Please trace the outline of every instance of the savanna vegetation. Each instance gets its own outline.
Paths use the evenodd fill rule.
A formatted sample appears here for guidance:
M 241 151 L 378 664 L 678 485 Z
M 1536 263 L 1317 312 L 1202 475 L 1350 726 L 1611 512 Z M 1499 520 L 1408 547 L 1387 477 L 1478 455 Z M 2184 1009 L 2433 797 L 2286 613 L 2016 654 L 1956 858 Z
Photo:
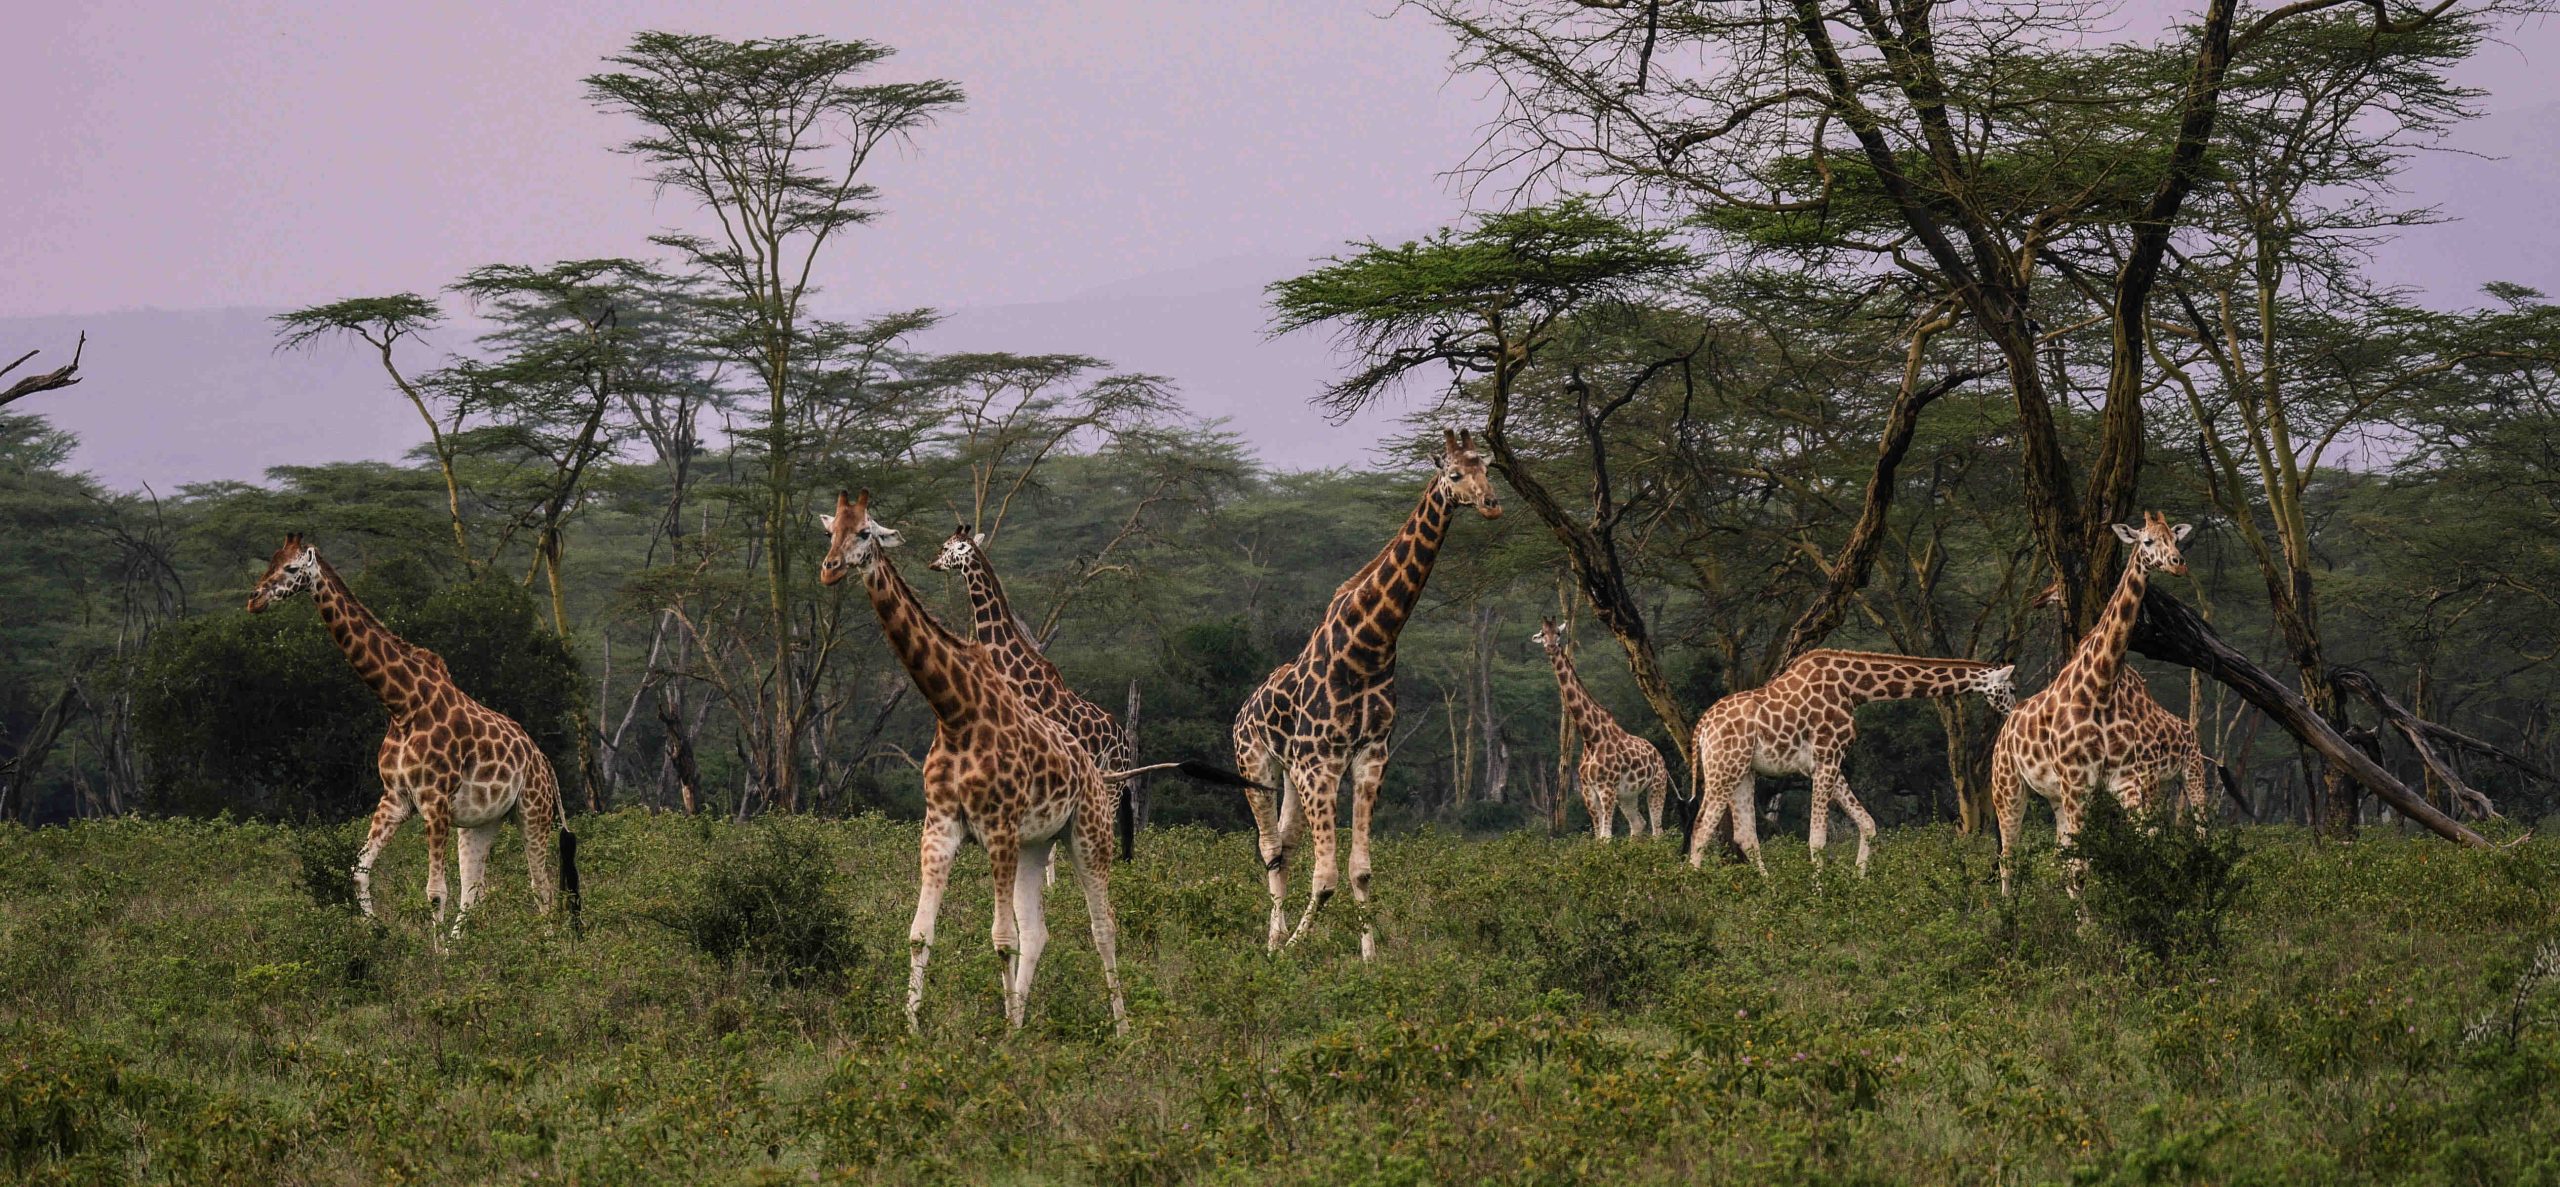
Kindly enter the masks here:
M 1001 1177 L 1102 1181 L 1568 1179 L 2529 1181 L 2548 1178 L 2559 954 L 2549 841 L 2492 848 L 2560 807 L 2552 657 L 2560 646 L 2560 306 L 2504 276 L 2452 277 L 2428 293 L 2378 284 L 2370 252 L 2433 214 L 2396 188 L 2409 161 L 2477 111 L 2456 72 L 2531 2 L 2205 4 L 2162 33 L 2125 33 L 2095 4 L 1413 0 L 1396 14 L 1450 31 L 1459 75 L 1504 97 L 1468 177 L 1483 210 L 1416 243 L 1357 243 L 1270 288 L 1274 331 L 1336 335 L 1348 359 L 1320 406 L 1406 414 L 1409 465 L 1276 472 L 1159 378 L 1079 354 L 930 353 L 931 309 L 846 310 L 808 283 L 895 207 L 866 166 L 967 112 L 960 83 L 915 77 L 876 42 L 641 34 L 585 84 L 679 224 L 620 258 L 492 262 L 435 291 L 335 295 L 275 319 L 280 348 L 364 352 L 423 437 L 401 464 L 327 461 L 169 491 L 111 491 L 72 469 L 45 402 L 80 398 L 75 361 L 0 398 L 0 1044 L 0 1143 L 13 1174 L 54 1179 Z M 1401 721 L 1380 814 L 1381 960 L 1346 957 L 1338 916 L 1308 951 L 1260 955 L 1261 887 L 1238 797 L 1168 782 L 1135 789 L 1145 837 L 1114 883 L 1138 1036 L 1111 1042 L 1090 950 L 1063 925 L 1023 1038 L 998 1033 L 989 955 L 946 942 L 920 1042 L 896 1018 L 927 714 L 860 600 L 817 584 L 818 513 L 849 487 L 919 542 L 960 523 L 981 531 L 1026 624 L 1084 695 L 1132 718 L 1141 759 L 1224 761 L 1232 712 L 1410 508 L 1444 425 L 1482 441 L 1513 513 L 1459 523 L 1402 644 Z M 2162 702 L 2195 718 L 2218 773 L 2211 834 L 2096 827 L 2085 929 L 2042 862 L 2015 903 L 1988 892 L 1986 767 L 1999 719 L 1974 699 L 1870 707 L 1848 775 L 1889 831 L 1872 880 L 1676 869 L 1664 844 L 1585 845 L 1551 674 L 1528 635 L 1543 614 L 1576 630 L 1593 692 L 1674 760 L 1699 710 L 1819 644 L 2017 662 L 2022 692 L 2042 686 L 2121 568 L 2111 524 L 2156 508 L 2193 524 L 2189 577 L 2155 581 L 2134 645 Z M 506 841 L 496 906 L 439 960 L 414 917 L 420 846 L 394 844 L 386 930 L 351 918 L 341 883 L 383 719 L 308 610 L 237 607 L 285 533 L 306 532 L 393 629 L 444 654 L 465 689 L 523 721 L 555 761 L 589 864 L 585 937 L 533 927 Z M 964 872 L 944 920 L 974 926 L 987 891 Z M 1777 837 L 1804 835 L 1800 783 L 1773 800 Z M 956 609 L 911 545 L 909 577 Z

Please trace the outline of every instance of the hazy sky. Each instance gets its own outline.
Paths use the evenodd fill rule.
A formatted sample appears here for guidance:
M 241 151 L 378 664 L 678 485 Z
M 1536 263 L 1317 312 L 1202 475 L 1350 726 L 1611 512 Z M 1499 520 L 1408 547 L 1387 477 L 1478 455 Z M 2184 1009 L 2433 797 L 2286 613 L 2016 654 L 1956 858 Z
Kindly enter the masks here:
M 608 150 L 633 129 L 590 108 L 579 82 L 639 29 L 873 38 L 900 50 L 875 76 L 958 80 L 969 103 L 875 171 L 889 217 L 851 235 L 826 261 L 820 310 L 838 316 L 922 305 L 962 310 L 1034 306 L 1127 280 L 1179 303 L 1185 270 L 1227 286 L 1227 305 L 1179 306 L 1189 322 L 1085 302 L 1100 324 L 988 314 L 954 321 L 960 346 L 1101 352 L 1124 365 L 1171 374 L 1276 462 L 1301 466 L 1355 460 L 1382 428 L 1329 429 L 1303 403 L 1331 368 L 1319 342 L 1264 343 L 1252 287 L 1352 238 L 1406 236 L 1452 220 L 1462 203 L 1442 173 L 1466 158 L 1492 108 L 1478 81 L 1448 79 L 1446 38 L 1412 12 L 1388 20 L 1392 0 L 971 2 L 421 4 L 140 1 L 13 7 L 0 103 L 0 318 L 16 318 L 6 356 L 40 345 L 50 365 L 89 316 L 119 309 L 272 308 L 403 289 L 432 293 L 475 265 L 649 253 L 648 233 L 696 217 L 677 196 L 659 201 L 630 160 Z M 119 482 L 255 476 L 265 465 L 324 456 L 395 456 L 417 433 L 362 369 L 267 356 L 261 324 L 246 318 L 236 364 L 195 373 L 177 340 L 97 342 L 82 395 L 37 407 L 83 437 L 82 463 Z M 2493 114 L 2460 142 L 2506 161 L 2442 160 L 2413 175 L 2413 202 L 2441 203 L 2464 223 L 2420 234 L 2382 262 L 2384 276 L 2454 294 L 2495 278 L 2559 287 L 2560 28 L 2545 20 L 2515 31 L 2465 69 Z M 2135 0 L 2118 10 L 2124 29 L 2153 30 L 2198 5 Z M 1075 330 L 1077 341 L 1019 341 L 1031 323 Z M 342 438 L 310 420 L 313 407 L 349 423 Z
M 639 29 L 871 38 L 897 48 L 879 78 L 949 77 L 965 86 L 969 103 L 877 172 L 891 217 L 848 240 L 825 277 L 829 306 L 987 305 L 1054 299 L 1100 283 L 1234 254 L 1307 254 L 1353 236 L 1413 232 L 1448 220 L 1459 203 L 1436 175 L 1462 157 L 1485 108 L 1473 85 L 1446 83 L 1444 39 L 1420 19 L 1381 19 L 1384 3 L 824 3 L 348 4 L 190 1 L 20 7 L 11 15 L 12 68 L 0 74 L 0 211 L 0 316 L 303 303 L 369 291 L 431 290 L 477 264 L 646 252 L 645 234 L 690 215 L 678 198 L 656 199 L 631 160 L 607 150 L 631 128 L 591 109 L 578 82 Z

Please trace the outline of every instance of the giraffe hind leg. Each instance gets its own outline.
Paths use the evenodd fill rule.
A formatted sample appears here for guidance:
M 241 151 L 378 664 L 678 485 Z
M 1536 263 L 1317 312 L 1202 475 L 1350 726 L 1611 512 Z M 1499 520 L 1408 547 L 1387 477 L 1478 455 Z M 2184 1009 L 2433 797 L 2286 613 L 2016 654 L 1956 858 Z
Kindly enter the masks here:
M 1336 859 L 1336 799 L 1345 761 L 1335 755 L 1319 755 L 1296 763 L 1290 781 L 1308 829 L 1311 849 L 1310 897 L 1297 924 L 1281 946 L 1285 948 L 1307 935 L 1319 910 L 1335 891 L 1340 872 Z M 1284 806 L 1284 831 L 1287 823 L 1287 812 Z
M 1091 932 L 1104 975 L 1116 1033 L 1126 1036 L 1129 1028 L 1125 995 L 1116 960 L 1116 921 L 1108 898 L 1109 863 L 1091 860 L 1107 835 L 1105 824 L 1083 820 L 1079 815 L 1068 840 L 1074 852 L 1074 870 L 1087 910 Z
M 920 875 L 917 905 L 909 936 L 911 967 L 905 1014 L 910 1032 L 920 1031 L 919 1017 L 926 971 L 937 928 L 939 909 L 962 837 L 962 827 L 958 815 L 946 808 L 929 808 L 920 839 L 919 858 Z
M 415 811 L 414 801 L 396 785 L 386 787 L 372 817 L 367 836 L 352 871 L 357 903 L 361 914 L 368 919 L 377 918 L 371 891 L 371 873 L 381 854 L 400 827 Z
M 1354 756 L 1350 769 L 1353 792 L 1352 832 L 1348 862 L 1349 879 L 1361 927 L 1361 954 L 1364 961 L 1375 959 L 1375 933 L 1371 899 L 1370 823 L 1387 761 L 1386 746 L 1375 744 L 1364 748 Z
M 1044 894 L 1048 879 L 1056 873 L 1052 858 L 1054 839 L 1022 845 L 1014 882 L 1013 909 L 1019 951 L 1011 994 L 1017 1012 L 1012 1025 L 1019 1029 L 1027 1015 L 1027 1003 L 1039 963 L 1049 937 L 1045 916 Z

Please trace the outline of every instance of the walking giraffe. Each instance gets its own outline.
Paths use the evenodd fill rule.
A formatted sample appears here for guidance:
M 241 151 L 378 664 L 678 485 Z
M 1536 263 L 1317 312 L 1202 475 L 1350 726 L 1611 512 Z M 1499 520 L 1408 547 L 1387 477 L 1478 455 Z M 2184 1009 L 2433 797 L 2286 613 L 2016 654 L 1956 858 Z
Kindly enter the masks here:
M 2189 715 L 2183 718 L 2167 710 L 2148 691 L 2146 679 L 2128 663 L 2120 666 L 2111 692 L 2113 702 L 2104 723 L 2108 768 L 2128 772 L 2119 790 L 2135 793 L 2135 798 L 2122 801 L 2127 809 L 2138 812 L 2153 811 L 2166 804 L 2159 794 L 2172 774 L 2179 774 L 2183 783 L 2182 810 L 2195 822 L 2202 825 L 2209 816 L 2209 763 L 2201 749 L 2197 721 L 2200 693 L 2191 682 Z M 2059 608 L 2065 605 L 2058 580 L 2038 598 L 2036 605 Z M 2065 619 L 2062 638 L 2070 638 Z
M 481 704 L 456 686 L 441 656 L 398 638 L 365 608 L 311 543 L 295 532 L 272 555 L 245 608 L 252 614 L 307 592 L 338 648 L 387 709 L 391 719 L 376 759 L 383 790 L 353 872 L 358 908 L 372 918 L 371 871 L 384 848 L 410 814 L 423 817 L 428 849 L 427 895 L 439 930 L 443 929 L 447 900 L 446 849 L 453 829 L 460 829 L 460 890 L 450 934 L 457 935 L 483 887 L 487 858 L 503 824 L 512 816 L 523 826 L 531 890 L 539 914 L 550 915 L 557 890 L 565 890 L 573 924 L 581 901 L 573 835 L 564 828 L 555 774 L 548 760 L 519 723 Z M 552 846 L 555 827 L 560 830 L 556 885 Z
M 2129 548 L 2123 574 L 2099 618 L 2050 685 L 2019 705 L 2000 730 L 1993 753 L 1990 791 L 2000 836 L 1999 865 L 2003 894 L 2011 892 L 2013 855 L 2030 791 L 2054 803 L 2058 844 L 2067 847 L 2078 829 L 2089 793 L 2105 789 L 2129 805 L 2143 803 L 2146 794 L 2129 757 L 2111 748 L 2110 735 L 2120 728 L 2119 672 L 2152 568 L 2181 575 L 2187 570 L 2179 546 L 2192 528 L 2186 524 L 2172 525 L 2157 511 L 2146 514 L 2143 526 L 2113 525 L 2118 536 Z
M 1614 820 L 1623 813 L 1630 836 L 1660 835 L 1669 782 L 1667 765 L 1657 747 L 1622 728 L 1613 716 L 1591 696 L 1578 676 L 1561 631 L 1550 618 L 1532 638 L 1543 648 L 1556 674 L 1563 711 L 1582 740 L 1583 754 L 1577 768 L 1577 781 L 1597 839 L 1609 840 Z M 1643 817 L 1637 817 L 1637 796 L 1643 796 Z
M 1394 690 L 1397 637 L 1427 581 L 1457 506 L 1472 506 L 1487 520 L 1502 514 L 1482 457 L 1467 437 L 1445 431 L 1438 471 L 1398 532 L 1370 562 L 1340 585 L 1300 654 L 1268 675 L 1240 710 L 1230 733 L 1239 769 L 1246 778 L 1283 788 L 1276 811 L 1268 792 L 1250 787 L 1245 792 L 1256 822 L 1272 901 L 1266 944 L 1273 952 L 1304 934 L 1336 885 L 1335 839 L 1337 791 L 1347 767 L 1354 790 L 1349 870 L 1355 902 L 1362 908 L 1362 959 L 1374 957 L 1374 926 L 1367 916 L 1370 886 L 1369 827 L 1396 713 Z M 1312 834 L 1314 852 L 1308 905 L 1295 928 L 1284 936 L 1288 854 L 1302 821 Z
M 1034 710 L 981 643 L 953 634 L 925 608 L 885 554 L 901 536 L 870 518 L 868 490 L 849 500 L 840 491 L 835 514 L 820 517 L 831 539 L 819 576 L 829 586 L 858 573 L 888 641 L 936 716 L 936 738 L 923 764 L 925 815 L 921 836 L 919 898 L 910 931 L 911 967 L 905 1010 L 910 1030 L 916 1029 L 941 900 L 965 831 L 989 853 L 994 895 L 992 943 L 1003 965 L 1002 984 L 1008 1025 L 1018 1030 L 1025 1022 L 1029 990 L 1048 937 L 1043 904 L 1046 871 L 1056 839 L 1067 836 L 1103 970 L 1116 1029 L 1126 1034 L 1127 1010 L 1116 963 L 1116 928 L 1106 890 L 1112 853 L 1110 794 L 1103 773 L 1065 727 Z
M 971 605 L 974 638 L 987 649 L 998 669 L 1014 681 L 1021 696 L 1035 710 L 1066 727 L 1102 771 L 1117 771 L 1130 766 L 1132 752 L 1128 736 L 1115 716 L 1070 689 L 1060 671 L 1024 631 L 985 552 L 983 537 L 973 534 L 965 524 L 957 526 L 928 568 L 940 572 L 958 571 L 963 576 Z M 1123 860 L 1134 854 L 1134 811 L 1121 781 L 1111 782 L 1120 853 Z M 1049 870 L 1049 881 L 1054 883 L 1056 866 Z
M 1687 844 L 1690 865 L 1701 865 L 1705 847 L 1728 810 L 1733 816 L 1735 840 L 1765 877 L 1757 836 L 1756 778 L 1761 775 L 1807 774 L 1812 780 L 1808 845 L 1818 866 L 1826 853 L 1830 808 L 1836 802 L 1859 830 L 1856 870 L 1864 877 L 1876 828 L 1872 817 L 1850 789 L 1841 766 L 1855 734 L 1855 708 L 1872 701 L 1980 693 L 1996 709 L 2006 713 L 2014 703 L 2014 666 L 1964 659 L 1934 658 L 1824 649 L 1804 653 L 1761 688 L 1729 694 L 1703 713 L 1694 730 L 1699 792 L 1698 819 Z

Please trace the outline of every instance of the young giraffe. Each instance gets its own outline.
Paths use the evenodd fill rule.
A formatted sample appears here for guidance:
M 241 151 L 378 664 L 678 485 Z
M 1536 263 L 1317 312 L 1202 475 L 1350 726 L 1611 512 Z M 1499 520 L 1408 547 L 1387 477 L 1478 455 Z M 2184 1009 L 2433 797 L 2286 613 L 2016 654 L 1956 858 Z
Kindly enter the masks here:
M 2209 764 L 2200 747 L 2196 721 L 2197 693 L 2191 685 L 2190 716 L 2182 718 L 2166 709 L 2148 692 L 2146 679 L 2131 665 L 2119 667 L 2105 724 L 2108 768 L 2128 772 L 2119 790 L 2135 796 L 2123 802 L 2129 810 L 2147 811 L 2162 805 L 2159 793 L 2173 773 L 2183 780 L 2182 810 L 2199 825 L 2209 817 Z M 2059 581 L 2049 586 L 2035 603 L 2039 606 L 2060 608 L 2065 605 Z M 2069 639 L 2067 620 L 2061 637 Z
M 1577 781 L 1597 839 L 1609 840 L 1615 818 L 1623 813 L 1630 836 L 1660 835 L 1668 788 L 1668 768 L 1657 747 L 1625 730 L 1590 694 L 1579 678 L 1561 632 L 1553 620 L 1547 618 L 1532 639 L 1542 647 L 1555 671 L 1564 713 L 1572 720 L 1583 744 L 1583 755 L 1577 769 Z M 1644 814 L 1640 820 L 1637 814 L 1638 794 L 1643 796 Z
M 2030 791 L 2054 803 L 2058 844 L 2067 846 L 2078 829 L 2088 794 L 2104 788 L 2126 804 L 2140 804 L 2147 798 L 2138 774 L 2110 744 L 2121 706 L 2119 673 L 2126 670 L 2122 660 L 2147 586 L 2148 569 L 2184 575 L 2186 568 L 2179 546 L 2192 526 L 2171 524 L 2157 511 L 2147 513 L 2142 528 L 2114 524 L 2116 533 L 2130 548 L 2122 577 L 2097 622 L 2049 686 L 2022 703 L 2003 725 L 1993 751 L 1990 791 L 2000 834 L 1999 864 L 2003 894 L 2011 892 L 2013 855 Z
M 308 591 L 330 635 L 358 675 L 380 699 L 392 717 L 377 758 L 383 790 L 353 872 L 358 905 L 367 918 L 375 915 L 370 883 L 374 863 L 400 826 L 413 812 L 423 818 L 429 854 L 427 892 L 436 923 L 443 928 L 447 903 L 446 851 L 451 829 L 460 828 L 460 895 L 450 933 L 457 935 L 481 891 L 488 856 L 503 824 L 512 816 L 523 826 L 531 887 L 538 913 L 548 916 L 554 906 L 553 832 L 559 827 L 558 880 L 574 923 L 580 902 L 574 836 L 563 827 L 554 769 L 520 724 L 472 699 L 455 684 L 442 658 L 393 634 L 356 599 L 314 546 L 294 532 L 276 552 L 245 606 L 253 614 Z
M 1112 858 L 1111 799 L 1103 773 L 1065 727 L 1033 709 L 981 643 L 955 635 L 927 611 L 884 553 L 900 535 L 870 518 L 868 490 L 849 500 L 840 491 L 835 514 L 820 517 L 831 538 L 819 575 L 828 586 L 858 572 L 890 645 L 936 715 L 936 738 L 923 764 L 925 816 L 920 843 L 920 888 L 910 933 L 911 971 L 905 1010 L 910 1030 L 916 1029 L 941 900 L 965 829 L 990 855 L 994 900 L 992 942 L 1003 963 L 1002 985 L 1008 1024 L 1018 1030 L 1025 1022 L 1029 990 L 1048 937 L 1043 902 L 1046 871 L 1056 839 L 1067 836 L 1107 986 L 1115 1028 L 1126 1034 L 1128 1013 L 1116 964 L 1116 926 L 1108 900 L 1108 870 Z
M 1115 716 L 1070 689 L 1059 670 L 1025 632 L 1013 612 L 985 550 L 983 537 L 973 534 L 965 524 L 957 526 L 928 568 L 940 572 L 957 571 L 963 575 L 971 604 L 974 636 L 989 652 L 999 670 L 1015 681 L 1019 693 L 1035 710 L 1066 727 L 1102 771 L 1111 772 L 1129 767 L 1132 755 L 1128 737 Z M 1134 813 L 1121 781 L 1110 783 L 1119 838 L 1118 852 L 1123 861 L 1134 854 Z M 1051 865 L 1048 880 L 1054 885 L 1056 866 Z
M 1728 810 L 1732 813 L 1735 840 L 1765 877 L 1757 836 L 1756 778 L 1760 775 L 1806 774 L 1812 778 L 1809 845 L 1817 866 L 1825 855 L 1831 805 L 1836 801 L 1859 831 L 1856 867 L 1864 877 L 1876 829 L 1872 817 L 1849 788 L 1841 765 L 1855 734 L 1855 708 L 1871 701 L 1980 693 L 1997 711 L 2008 712 L 2014 703 L 2014 666 L 1963 659 L 1932 658 L 1824 649 L 1804 653 L 1761 688 L 1734 693 L 1719 700 L 1702 715 L 1694 730 L 1699 793 L 1698 820 L 1690 835 L 1687 856 L 1692 867 L 1702 864 L 1705 847 Z
M 1438 472 L 1394 538 L 1371 561 L 1340 585 L 1300 654 L 1271 673 L 1241 707 L 1230 734 L 1240 772 L 1264 786 L 1282 786 L 1276 817 L 1269 793 L 1253 787 L 1245 791 L 1258 828 L 1272 902 L 1266 944 L 1273 952 L 1304 934 L 1336 885 L 1335 839 L 1337 791 L 1347 765 L 1354 792 L 1349 870 L 1355 901 L 1362 905 L 1362 959 L 1374 956 L 1374 929 L 1367 917 L 1370 883 L 1369 828 L 1396 711 L 1394 683 L 1397 638 L 1431 572 L 1457 505 L 1473 506 L 1487 520 L 1502 514 L 1483 459 L 1467 437 L 1445 431 Z M 1303 819 L 1314 845 L 1310 900 L 1294 931 L 1284 936 L 1287 857 Z

